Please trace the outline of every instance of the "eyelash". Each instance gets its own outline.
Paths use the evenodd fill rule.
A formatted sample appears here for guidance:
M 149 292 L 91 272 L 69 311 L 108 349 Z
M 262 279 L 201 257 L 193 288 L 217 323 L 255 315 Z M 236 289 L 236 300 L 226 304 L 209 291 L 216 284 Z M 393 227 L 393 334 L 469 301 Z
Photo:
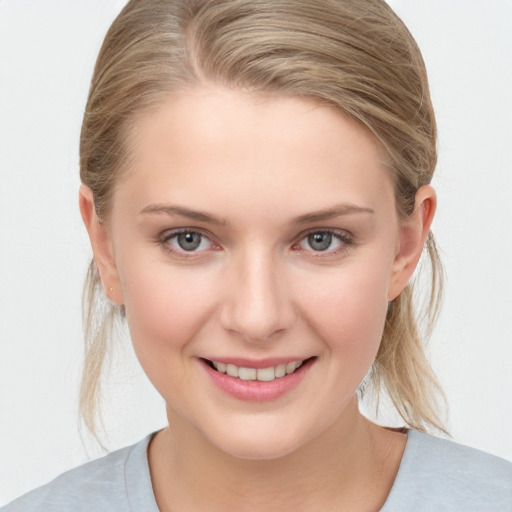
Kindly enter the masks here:
M 313 254 L 316 258 L 340 255 L 342 253 L 348 250 L 354 243 L 353 236 L 347 232 L 334 229 L 313 229 L 299 235 L 293 244 L 292 249 L 300 251 L 304 250 Z M 167 231 L 158 236 L 157 243 L 166 249 L 166 251 L 172 255 L 181 258 L 197 258 L 200 254 L 208 249 L 198 251 L 194 250 L 190 251 L 176 248 L 170 245 L 171 240 L 176 239 L 179 235 L 184 234 L 200 235 L 202 237 L 200 243 L 201 245 L 205 239 L 214 247 L 220 247 L 211 240 L 210 235 L 206 234 L 200 230 L 183 228 L 178 230 Z M 308 249 L 301 248 L 300 246 L 309 236 L 318 234 L 331 236 L 330 243 L 335 239 L 341 244 L 337 248 L 329 250 L 330 249 L 316 251 L 312 248 Z

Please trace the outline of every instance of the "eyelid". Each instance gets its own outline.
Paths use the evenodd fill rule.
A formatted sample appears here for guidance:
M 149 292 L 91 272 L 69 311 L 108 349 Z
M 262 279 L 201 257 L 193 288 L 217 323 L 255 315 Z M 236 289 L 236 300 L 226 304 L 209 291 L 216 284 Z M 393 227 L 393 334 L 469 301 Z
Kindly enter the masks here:
M 164 241 L 168 240 L 173 237 L 183 233 L 197 233 L 209 239 L 211 238 L 211 235 L 207 233 L 201 228 L 189 227 L 179 228 L 173 228 L 167 229 L 161 232 L 158 236 L 158 240 Z
M 340 239 L 349 241 L 354 239 L 354 235 L 350 232 L 344 229 L 337 228 L 321 227 L 314 227 L 316 228 L 311 228 L 303 231 L 298 234 L 295 238 L 295 240 L 301 240 L 308 236 L 312 234 L 319 233 L 329 233 L 335 236 L 340 238 Z

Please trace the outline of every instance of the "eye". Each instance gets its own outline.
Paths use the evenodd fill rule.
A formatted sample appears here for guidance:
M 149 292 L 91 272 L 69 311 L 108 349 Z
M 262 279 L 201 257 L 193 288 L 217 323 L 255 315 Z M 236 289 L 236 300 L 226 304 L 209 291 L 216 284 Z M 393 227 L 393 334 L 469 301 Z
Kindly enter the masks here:
M 341 249 L 348 247 L 351 243 L 351 238 L 348 234 L 335 232 L 335 231 L 324 230 L 320 231 L 316 231 L 306 234 L 300 241 L 297 246 L 302 250 L 313 251 L 319 253 L 336 253 Z
M 182 230 L 177 232 L 165 233 L 159 240 L 170 252 L 179 254 L 188 253 L 197 253 L 211 249 L 214 245 L 205 235 L 199 232 L 190 230 Z
M 333 239 L 332 233 L 328 232 L 319 232 L 315 233 L 310 233 L 305 239 L 308 246 L 315 251 L 325 251 L 330 248 L 332 243 Z
M 185 251 L 194 251 L 200 247 L 203 241 L 203 237 L 200 233 L 192 232 L 183 232 L 185 233 L 180 233 L 174 236 L 172 240 L 179 246 L 179 248 Z

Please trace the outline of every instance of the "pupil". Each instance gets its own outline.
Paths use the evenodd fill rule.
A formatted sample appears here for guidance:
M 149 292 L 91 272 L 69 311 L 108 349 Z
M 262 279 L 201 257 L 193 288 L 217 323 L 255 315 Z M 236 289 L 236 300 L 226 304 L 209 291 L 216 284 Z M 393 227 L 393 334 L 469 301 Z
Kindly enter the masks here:
M 182 233 L 178 235 L 177 240 L 180 248 L 186 251 L 190 251 L 194 250 L 198 248 L 201 242 L 201 235 L 198 233 L 192 233 Z
M 308 241 L 312 249 L 319 251 L 324 251 L 330 247 L 332 239 L 332 235 L 329 233 L 315 233 L 308 236 Z

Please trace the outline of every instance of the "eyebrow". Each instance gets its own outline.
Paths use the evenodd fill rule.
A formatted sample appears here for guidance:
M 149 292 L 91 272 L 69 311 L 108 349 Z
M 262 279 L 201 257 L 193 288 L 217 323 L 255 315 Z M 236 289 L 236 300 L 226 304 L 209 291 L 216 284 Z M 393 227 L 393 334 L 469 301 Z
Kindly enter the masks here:
M 226 220 L 207 213 L 205 212 L 194 210 L 180 206 L 174 205 L 152 204 L 142 209 L 140 213 L 143 214 L 157 214 L 164 213 L 170 215 L 177 215 L 191 219 L 216 225 L 226 225 Z
M 339 204 L 341 205 L 336 205 L 327 209 L 309 213 L 300 216 L 294 219 L 293 223 L 298 224 L 302 224 L 332 219 L 340 216 L 352 214 L 373 214 L 375 213 L 373 209 L 352 204 Z

